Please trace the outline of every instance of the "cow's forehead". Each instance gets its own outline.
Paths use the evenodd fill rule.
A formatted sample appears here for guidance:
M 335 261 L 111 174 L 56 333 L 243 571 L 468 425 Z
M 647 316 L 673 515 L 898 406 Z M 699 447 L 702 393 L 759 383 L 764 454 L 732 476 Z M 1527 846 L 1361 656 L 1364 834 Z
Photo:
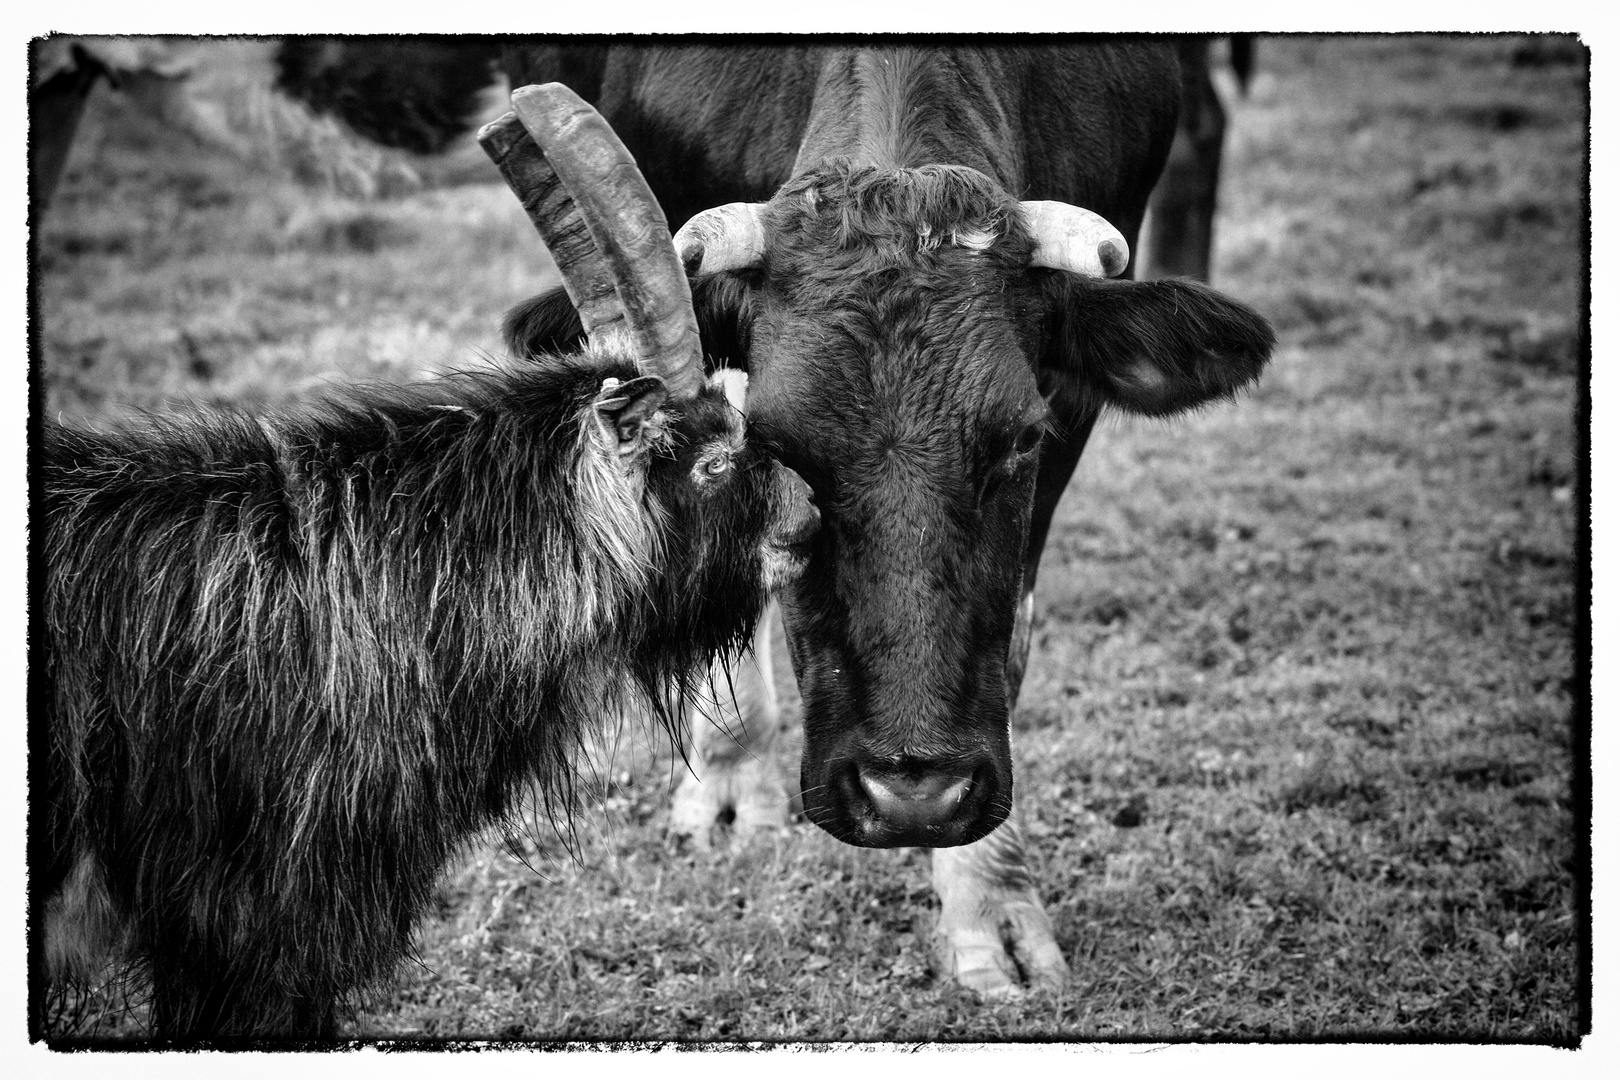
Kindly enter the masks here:
M 1027 265 L 1030 244 L 1014 199 L 987 176 L 970 167 L 943 165 L 890 169 L 838 161 L 788 181 L 767 207 L 768 250 L 772 263 L 805 280 L 820 280 L 818 269 L 869 271 L 879 266 L 926 268 L 940 252 L 955 248 L 982 255 L 1005 268 Z
M 1035 373 L 1009 315 L 988 305 L 965 305 L 922 289 L 908 299 L 886 293 L 882 302 L 810 313 L 783 310 L 769 313 L 755 337 L 755 356 L 763 371 L 751 384 L 750 414 L 818 459 L 823 468 L 835 473 L 872 454 L 894 452 L 931 458 L 940 469 L 974 469 L 988 449 L 1009 440 L 1018 429 L 1045 410 Z
M 1029 241 L 1011 199 L 989 178 L 971 168 L 948 166 L 886 170 L 840 163 L 793 180 L 774 197 L 769 209 L 766 282 L 753 339 L 759 416 L 836 472 L 880 450 L 924 453 L 944 468 L 970 467 L 985 444 L 1000 440 L 1042 406 L 1017 295 L 1025 288 Z
M 805 391 L 858 396 L 865 404 L 883 407 L 913 405 L 927 413 L 969 419 L 1004 405 L 1007 410 L 1022 411 L 1024 398 L 1038 396 L 1031 349 L 1037 332 L 1019 292 L 1028 286 L 981 264 L 966 252 L 937 257 L 929 266 L 847 274 L 822 284 L 797 280 L 792 287 L 768 292 L 754 336 L 754 352 L 771 378 L 788 373 L 814 375 Z

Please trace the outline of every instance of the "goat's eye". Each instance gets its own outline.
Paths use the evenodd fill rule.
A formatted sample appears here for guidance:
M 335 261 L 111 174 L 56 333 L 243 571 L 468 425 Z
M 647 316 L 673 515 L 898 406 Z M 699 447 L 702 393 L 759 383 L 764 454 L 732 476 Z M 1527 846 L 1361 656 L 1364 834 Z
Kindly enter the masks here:
M 722 475 L 730 469 L 732 463 L 729 455 L 721 454 L 710 458 L 702 464 L 702 470 L 707 476 L 716 477 Z

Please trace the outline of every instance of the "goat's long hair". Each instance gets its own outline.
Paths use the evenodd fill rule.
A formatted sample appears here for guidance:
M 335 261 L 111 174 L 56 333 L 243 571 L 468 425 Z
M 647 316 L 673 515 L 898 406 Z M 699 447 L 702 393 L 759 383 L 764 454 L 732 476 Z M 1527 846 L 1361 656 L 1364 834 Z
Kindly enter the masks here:
M 408 950 L 411 931 L 447 858 L 479 830 L 510 815 L 530 785 L 554 811 L 571 799 L 571 757 L 587 723 L 617 713 L 628 694 L 667 708 L 710 656 L 744 642 L 761 603 L 758 546 L 769 500 L 685 498 L 692 446 L 740 421 L 713 389 L 653 423 L 637 469 L 591 430 L 604 378 L 635 379 L 635 367 L 589 350 L 580 356 L 354 394 L 341 401 L 281 416 L 207 415 L 101 435 L 47 424 L 37 450 L 36 552 L 45 564 L 33 659 L 46 752 L 31 763 L 33 912 L 37 922 L 77 921 L 77 933 L 48 929 L 35 944 L 35 972 L 83 967 L 81 953 L 118 941 L 150 980 L 154 1031 L 172 1039 L 333 1034 L 336 1010 L 353 992 L 378 982 Z

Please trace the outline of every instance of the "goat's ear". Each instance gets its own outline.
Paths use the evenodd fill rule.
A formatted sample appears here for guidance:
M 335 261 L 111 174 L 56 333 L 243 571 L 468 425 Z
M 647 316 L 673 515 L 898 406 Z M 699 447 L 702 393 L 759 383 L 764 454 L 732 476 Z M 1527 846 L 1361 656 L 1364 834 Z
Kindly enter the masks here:
M 1064 273 L 1053 276 L 1048 297 L 1048 339 L 1042 366 L 1067 390 L 1093 405 L 1108 405 L 1147 416 L 1168 416 L 1234 394 L 1256 381 L 1270 356 L 1275 337 L 1267 320 L 1246 306 L 1192 281 L 1165 279 L 1147 282 L 1093 280 Z
M 654 419 L 654 415 L 667 396 L 667 387 L 659 377 L 648 375 L 621 382 L 616 379 L 606 379 L 593 401 L 594 431 L 599 444 L 605 451 L 622 457 L 638 454 L 658 435 L 661 426 Z
M 512 308 L 503 319 L 503 338 L 511 355 L 523 358 L 570 351 L 584 339 L 584 332 L 579 316 L 564 290 L 559 287 L 524 301 Z

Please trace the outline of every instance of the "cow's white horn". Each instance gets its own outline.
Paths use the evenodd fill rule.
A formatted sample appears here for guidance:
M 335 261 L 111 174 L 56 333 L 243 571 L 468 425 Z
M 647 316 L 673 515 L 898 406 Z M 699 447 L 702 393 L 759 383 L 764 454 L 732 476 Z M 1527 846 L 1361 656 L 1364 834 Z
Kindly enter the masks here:
M 704 210 L 687 221 L 676 233 L 674 239 L 675 248 L 688 275 L 749 268 L 762 264 L 765 249 L 764 204 L 736 202 Z
M 1113 277 L 1123 272 L 1129 261 L 1129 247 L 1122 234 L 1100 215 L 1080 207 L 1057 201 L 1025 201 L 1020 204 L 1026 226 L 1036 241 L 1036 249 L 1031 258 L 1031 265 L 1063 270 L 1090 277 Z

